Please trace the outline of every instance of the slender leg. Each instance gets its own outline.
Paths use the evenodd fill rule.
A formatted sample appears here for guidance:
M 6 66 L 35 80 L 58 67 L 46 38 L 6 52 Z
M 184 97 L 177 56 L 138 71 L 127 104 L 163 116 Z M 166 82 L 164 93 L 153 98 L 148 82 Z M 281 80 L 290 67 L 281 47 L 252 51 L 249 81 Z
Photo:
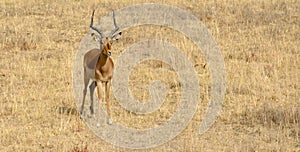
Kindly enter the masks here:
M 110 91 L 111 81 L 109 81 L 105 83 L 105 91 L 106 95 L 105 95 L 107 106 L 107 112 L 109 119 L 108 120 L 108 124 L 112 124 L 111 116 L 110 109 Z
M 94 80 L 89 87 L 90 91 L 90 97 L 91 101 L 90 110 L 92 115 L 94 115 L 93 100 L 94 95 L 93 97 L 94 94 L 94 91 L 96 86 L 96 82 Z
M 102 100 L 102 82 L 101 81 L 97 81 L 96 83 L 97 87 L 98 97 L 98 121 L 97 126 L 99 126 L 100 112 Z
M 83 113 L 84 106 L 85 102 L 85 99 L 87 91 L 87 87 L 89 82 L 89 80 L 85 74 L 84 75 L 84 86 L 83 95 L 83 99 L 81 107 L 80 114 L 81 116 Z M 84 73 L 86 73 L 85 70 L 84 68 Z

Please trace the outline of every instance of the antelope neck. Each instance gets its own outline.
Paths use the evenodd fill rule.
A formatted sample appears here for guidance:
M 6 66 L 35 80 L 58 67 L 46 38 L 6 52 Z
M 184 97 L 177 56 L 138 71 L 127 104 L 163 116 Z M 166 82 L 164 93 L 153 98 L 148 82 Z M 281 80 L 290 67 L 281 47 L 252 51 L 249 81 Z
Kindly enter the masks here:
M 102 51 L 101 54 L 102 55 L 108 57 L 110 56 Z
M 101 52 L 99 56 L 98 61 L 101 65 L 104 65 L 108 59 L 110 57 L 102 51 Z

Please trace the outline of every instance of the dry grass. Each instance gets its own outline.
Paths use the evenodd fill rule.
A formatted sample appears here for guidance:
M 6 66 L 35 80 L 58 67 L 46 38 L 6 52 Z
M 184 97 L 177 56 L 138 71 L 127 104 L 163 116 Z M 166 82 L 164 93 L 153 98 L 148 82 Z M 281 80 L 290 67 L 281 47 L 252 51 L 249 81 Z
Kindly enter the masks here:
M 299 97 L 300 85 L 299 81 L 300 69 L 299 49 L 300 31 L 300 2 L 295 0 L 259 1 L 248 1 L 244 0 L 236 1 L 189 1 L 165 0 L 159 3 L 174 5 L 192 12 L 208 27 L 216 39 L 224 55 L 227 73 L 227 90 L 223 108 L 218 119 L 212 128 L 199 138 L 196 133 L 209 98 L 209 67 L 203 67 L 205 61 L 201 55 L 192 53 L 195 48 L 188 40 L 171 30 L 153 26 L 124 31 L 124 37 L 114 45 L 117 55 L 123 49 L 144 37 L 154 37 L 168 40 L 185 52 L 193 62 L 201 83 L 202 92 L 201 97 L 202 101 L 194 118 L 185 131 L 173 140 L 163 145 L 146 151 L 299 151 L 300 147 L 300 104 Z M 106 0 L 89 2 L 79 1 L 19 1 L 8 0 L 0 2 L 0 83 L 1 87 L 0 130 L 0 150 L 5 151 L 129 151 L 110 144 L 96 137 L 79 118 L 72 94 L 72 78 L 71 71 L 74 58 L 81 38 L 87 33 L 90 15 L 94 6 L 98 7 L 97 13 L 104 14 L 112 10 L 133 4 L 143 3 L 143 0 L 116 2 Z M 120 108 L 117 102 L 113 98 L 114 119 L 123 124 L 138 128 L 152 127 L 144 121 L 151 121 L 154 125 L 162 122 L 172 115 L 178 103 L 173 101 L 178 99 L 180 84 L 174 72 L 169 71 L 156 74 L 154 70 L 163 64 L 148 61 L 133 70 L 139 75 L 132 75 L 130 79 L 131 90 L 136 98 L 142 100 L 149 98 L 149 94 L 145 90 L 150 82 L 155 79 L 162 79 L 170 88 L 168 98 L 160 111 L 147 117 L 130 114 Z M 136 34 L 139 30 L 150 31 Z

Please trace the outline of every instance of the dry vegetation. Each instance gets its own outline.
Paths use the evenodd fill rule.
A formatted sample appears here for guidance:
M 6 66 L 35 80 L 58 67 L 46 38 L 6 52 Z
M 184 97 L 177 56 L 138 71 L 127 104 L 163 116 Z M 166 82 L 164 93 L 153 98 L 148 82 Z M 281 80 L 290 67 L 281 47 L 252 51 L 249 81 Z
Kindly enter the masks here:
M 300 85 L 299 81 L 300 69 L 300 40 L 300 2 L 296 0 L 258 1 L 248 1 L 244 0 L 236 1 L 200 1 L 192 0 L 186 1 L 164 0 L 160 3 L 173 5 L 188 10 L 197 16 L 211 31 L 220 47 L 225 60 L 227 76 L 227 90 L 223 108 L 216 122 L 211 129 L 201 136 L 197 136 L 198 127 L 200 123 L 209 98 L 209 71 L 201 54 L 193 54 L 194 47 L 188 39 L 172 30 L 154 26 L 140 27 L 126 30 L 122 39 L 114 45 L 116 57 L 125 48 L 138 41 L 142 38 L 156 38 L 168 40 L 185 52 L 193 62 L 200 79 L 202 92 L 201 97 L 202 101 L 194 118 L 187 128 L 177 137 L 164 145 L 145 151 L 300 151 L 300 104 L 299 97 Z M 88 31 L 90 14 L 96 6 L 98 14 L 105 14 L 115 9 L 130 5 L 143 3 L 143 0 L 128 0 L 121 2 L 116 2 L 105 0 L 89 2 L 81 1 L 58 1 L 54 0 L 46 1 L 22 1 L 6 0 L 0 2 L 0 83 L 1 87 L 0 106 L 0 151 L 128 151 L 105 142 L 94 135 L 79 117 L 72 95 L 72 64 L 81 39 Z M 167 120 L 172 114 L 176 108 L 180 85 L 175 73 L 170 71 L 156 73 L 155 69 L 162 66 L 168 66 L 150 60 L 140 65 L 132 71 L 139 75 L 131 75 L 130 80 L 131 91 L 138 100 L 145 100 L 149 98 L 147 87 L 152 80 L 160 79 L 171 87 L 166 102 L 160 110 L 148 116 L 137 116 L 122 109 L 113 97 L 113 119 L 125 125 L 138 128 L 147 128 Z M 142 33 L 137 31 L 148 31 Z

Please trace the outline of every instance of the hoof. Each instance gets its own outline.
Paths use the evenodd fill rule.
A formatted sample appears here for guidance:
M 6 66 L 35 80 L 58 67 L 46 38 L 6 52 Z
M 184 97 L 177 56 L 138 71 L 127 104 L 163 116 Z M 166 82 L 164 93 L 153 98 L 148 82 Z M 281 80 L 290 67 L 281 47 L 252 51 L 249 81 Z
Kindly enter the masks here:
M 94 112 L 94 111 L 92 107 L 90 107 L 90 111 L 93 116 Z
M 83 113 L 81 112 L 79 113 L 80 119 L 83 119 Z
M 112 120 L 109 118 L 107 122 L 108 125 L 111 125 L 112 124 Z

